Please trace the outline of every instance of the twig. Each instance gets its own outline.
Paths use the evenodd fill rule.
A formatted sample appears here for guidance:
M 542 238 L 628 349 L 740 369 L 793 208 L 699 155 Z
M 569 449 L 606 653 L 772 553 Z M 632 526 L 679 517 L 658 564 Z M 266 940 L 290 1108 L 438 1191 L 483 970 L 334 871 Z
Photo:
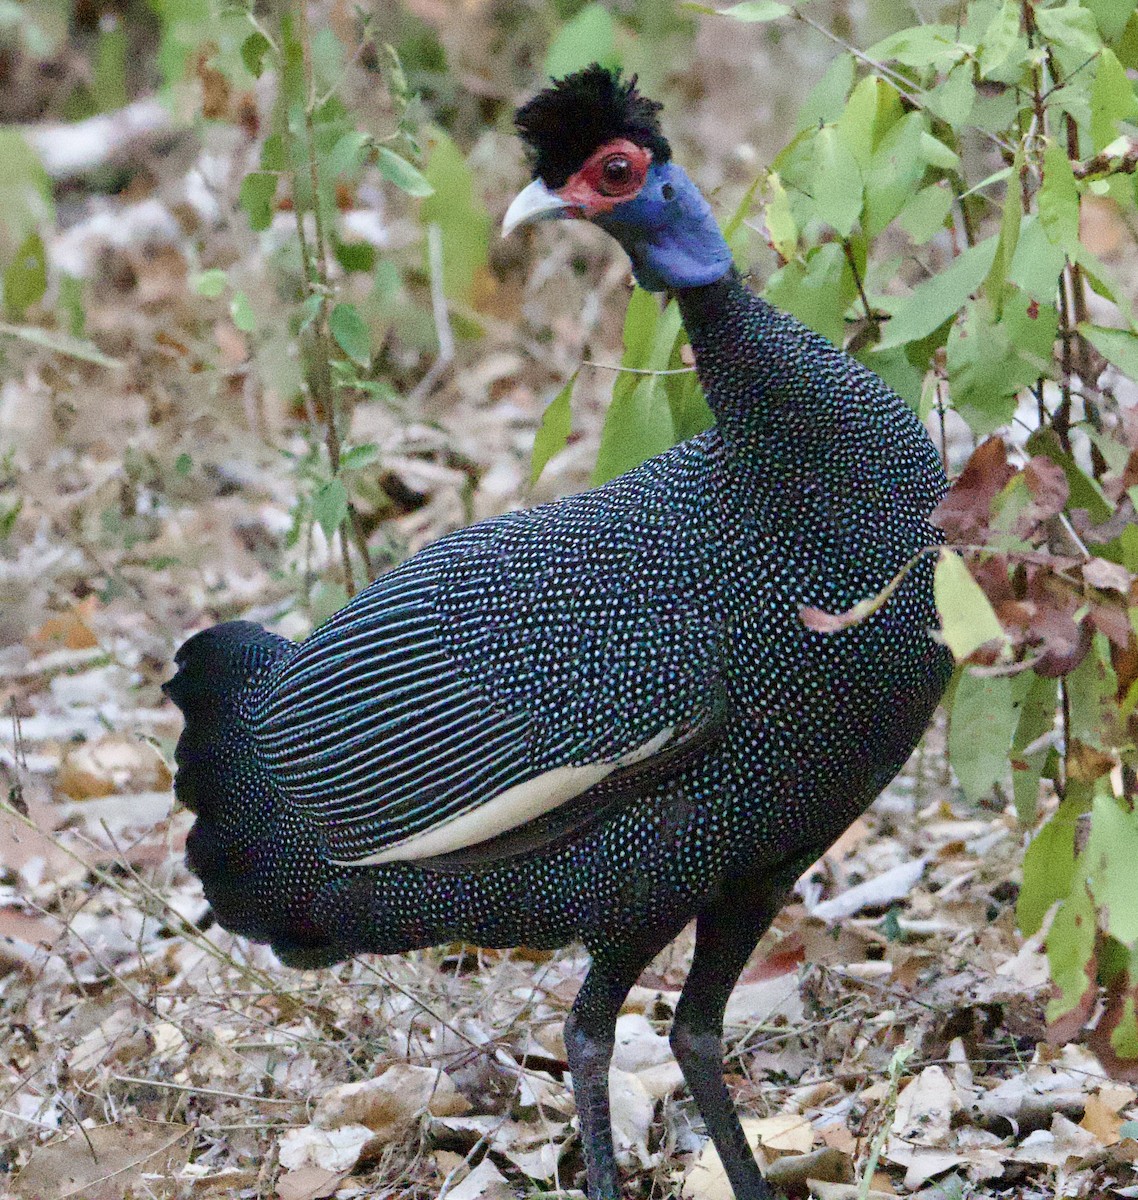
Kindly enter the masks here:
M 604 363 L 592 360 L 583 360 L 580 365 L 620 373 L 648 376 L 675 376 L 695 373 L 696 367 L 687 367 L 671 369 L 647 369 L 627 367 L 619 364 Z
M 1077 179 L 1084 179 L 1099 175 L 1112 174 L 1134 174 L 1138 169 L 1138 138 L 1126 138 L 1125 150 L 1112 152 L 1102 151 L 1084 162 L 1075 162 L 1071 164 L 1073 173 Z
M 271 1104 L 294 1107 L 306 1104 L 303 1098 L 290 1099 L 269 1097 L 258 1095 L 250 1095 L 209 1088 L 199 1087 L 160 1080 L 115 1074 L 110 1077 L 118 1082 L 172 1090 L 197 1095 L 204 1095 L 246 1102 L 256 1106 Z
M 341 450 L 338 417 L 337 390 L 331 376 L 332 345 L 328 325 L 329 303 L 331 292 L 328 275 L 326 237 L 321 209 L 319 167 L 316 154 L 314 112 L 316 105 L 315 86 L 311 50 L 311 36 L 306 3 L 296 5 L 299 23 L 305 93 L 304 106 L 306 145 L 313 222 L 314 248 L 305 236 L 303 207 L 296 201 L 299 194 L 295 170 L 293 174 L 294 210 L 309 293 L 320 297 L 319 311 L 310 326 L 312 347 L 311 383 L 323 412 L 325 424 L 325 440 L 332 476 L 339 476 Z M 349 541 L 358 533 L 351 515 L 349 502 L 349 512 L 342 521 L 338 532 L 347 593 L 349 597 L 355 594 L 355 581 Z M 365 545 L 363 552 L 365 572 L 371 574 Z

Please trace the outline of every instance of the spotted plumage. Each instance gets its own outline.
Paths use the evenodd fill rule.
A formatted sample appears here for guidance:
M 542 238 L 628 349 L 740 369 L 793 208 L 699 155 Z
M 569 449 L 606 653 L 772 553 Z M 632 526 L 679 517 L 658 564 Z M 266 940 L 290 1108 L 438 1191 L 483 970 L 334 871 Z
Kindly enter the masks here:
M 187 716 L 178 751 L 177 795 L 197 813 L 187 852 L 222 925 L 273 945 L 286 961 L 310 966 L 364 951 L 390 953 L 458 938 L 488 946 L 586 944 L 595 961 L 566 1030 L 592 1198 L 616 1197 L 606 1084 L 613 1021 L 640 968 L 692 918 L 698 916 L 696 960 L 677 1014 L 673 1045 L 740 1200 L 770 1196 L 742 1139 L 717 1058 L 723 1006 L 739 971 L 797 873 L 827 846 L 902 767 L 948 679 L 949 660 L 935 639 L 930 562 L 921 562 L 874 617 L 835 636 L 809 631 L 799 616 L 803 605 L 839 611 L 880 590 L 914 554 L 937 540 L 926 518 L 945 488 L 937 455 L 915 416 L 872 372 L 748 291 L 732 267 L 722 265 L 714 282 L 689 284 L 720 251 L 704 202 L 673 186 L 654 208 L 650 188 L 670 186 L 680 168 L 653 160 L 626 213 L 609 207 L 596 220 L 627 247 L 636 269 L 675 290 L 716 426 L 599 489 L 454 532 L 386 574 L 298 647 L 244 622 L 209 629 L 183 645 L 169 692 Z M 628 85 L 609 79 L 641 124 L 601 131 L 651 148 L 655 115 Z M 543 94 L 563 117 L 600 87 L 596 67 Z M 683 209 L 646 243 L 634 213 Z M 561 183 L 581 203 L 571 169 Z M 540 202 L 568 216 L 551 191 Z

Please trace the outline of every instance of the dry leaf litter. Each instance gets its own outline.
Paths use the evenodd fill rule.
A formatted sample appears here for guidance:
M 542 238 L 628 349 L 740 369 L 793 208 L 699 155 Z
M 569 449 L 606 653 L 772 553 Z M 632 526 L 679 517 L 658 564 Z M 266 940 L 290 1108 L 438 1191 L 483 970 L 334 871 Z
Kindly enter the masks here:
M 169 765 L 180 722 L 159 691 L 177 642 L 196 626 L 241 614 L 300 637 L 313 621 L 294 597 L 331 559 L 321 534 L 290 550 L 285 541 L 296 484 L 287 455 L 305 451 L 286 403 L 298 370 L 281 344 L 252 342 L 188 287 L 191 270 L 217 263 L 263 285 L 263 247 L 225 218 L 249 148 L 221 129 L 204 146 L 180 129 L 173 162 L 160 161 L 146 197 L 92 199 L 48 249 L 95 285 L 87 326 L 118 372 L 29 348 L 13 352 L 0 396 L 5 445 L 13 446 L 24 510 L 0 566 L 0 768 L 9 805 L 0 822 L 0 1198 L 74 1197 L 440 1197 L 487 1200 L 574 1189 L 582 1167 L 560 1030 L 588 962 L 581 951 L 496 953 L 459 945 L 308 974 L 284 969 L 269 952 L 206 924 L 200 888 L 180 862 L 189 814 L 172 811 Z M 1109 1080 L 1087 1048 L 1047 1046 L 1042 1012 L 1048 989 L 1040 944 L 1017 936 L 1013 913 L 1023 834 L 1009 811 L 972 811 L 955 796 L 935 731 L 902 777 L 808 874 L 753 958 L 728 1008 L 729 1069 L 751 1142 L 788 1195 L 848 1198 L 876 1148 L 871 1196 L 1138 1197 L 1136 1091 Z M 409 409 L 359 405 L 352 438 L 377 443 L 384 507 L 372 513 L 377 549 L 393 560 L 466 521 L 585 485 L 609 376 L 585 372 L 575 398 L 575 440 L 528 489 L 528 453 L 544 402 L 583 357 L 614 362 L 627 269 L 585 230 L 542 241 L 535 267 L 504 258 L 483 336 Z M 692 947 L 686 934 L 646 972 L 621 1016 L 611 1078 L 617 1151 L 634 1195 L 729 1199 L 730 1191 L 669 1053 L 666 1034 Z M 490 133 L 475 151 L 498 209 L 521 172 L 514 145 Z M 720 89 L 753 77 L 734 46 L 704 44 L 699 67 Z M 418 227 L 395 211 L 380 231 L 385 248 L 415 245 Z M 692 106 L 689 135 L 722 146 L 707 107 Z M 411 393 L 430 358 L 403 355 L 391 365 Z M 733 160 L 725 148 L 718 179 L 743 181 L 754 151 Z M 126 141 L 168 120 L 145 106 Z M 890 1059 L 911 1047 L 895 1095 L 887 1082 Z

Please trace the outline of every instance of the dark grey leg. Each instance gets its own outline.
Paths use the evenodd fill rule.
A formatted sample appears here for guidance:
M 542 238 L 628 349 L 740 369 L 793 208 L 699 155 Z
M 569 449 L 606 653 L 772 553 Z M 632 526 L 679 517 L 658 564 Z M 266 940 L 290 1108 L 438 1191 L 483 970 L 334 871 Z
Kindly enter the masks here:
M 612 1137 L 608 1074 L 615 1038 L 615 1024 L 622 1004 L 644 968 L 682 928 L 683 921 L 678 926 L 659 931 L 636 944 L 596 951 L 588 974 L 579 991 L 563 1031 L 578 1116 L 586 1166 L 588 1200 L 621 1200 Z
M 739 1118 L 724 1081 L 722 1034 L 724 1009 L 731 992 L 754 947 L 781 905 L 784 889 L 738 881 L 729 885 L 698 914 L 696 947 L 693 962 L 678 1004 L 671 1034 L 671 1046 L 721 1160 L 737 1200 L 775 1200 L 776 1194 L 763 1178 L 740 1125 Z

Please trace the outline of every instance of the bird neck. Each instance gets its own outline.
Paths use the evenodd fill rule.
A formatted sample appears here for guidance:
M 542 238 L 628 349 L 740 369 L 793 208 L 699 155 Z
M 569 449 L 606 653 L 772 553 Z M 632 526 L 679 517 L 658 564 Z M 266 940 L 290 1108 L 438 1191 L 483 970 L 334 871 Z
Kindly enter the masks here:
M 916 419 L 903 402 L 866 368 L 818 334 L 751 293 L 736 271 L 731 269 L 725 277 L 709 285 L 678 291 L 677 298 L 705 394 L 725 442 L 743 456 L 791 462 L 809 457 L 823 476 L 848 469 L 842 456 L 848 448 L 862 443 L 869 425 L 884 442 L 898 429 L 908 430 Z
M 652 164 L 641 192 L 632 200 L 593 220 L 620 243 L 630 258 L 638 284 L 648 291 L 671 291 L 708 285 L 723 278 L 732 268 L 732 256 L 705 198 L 678 165 L 672 162 Z

